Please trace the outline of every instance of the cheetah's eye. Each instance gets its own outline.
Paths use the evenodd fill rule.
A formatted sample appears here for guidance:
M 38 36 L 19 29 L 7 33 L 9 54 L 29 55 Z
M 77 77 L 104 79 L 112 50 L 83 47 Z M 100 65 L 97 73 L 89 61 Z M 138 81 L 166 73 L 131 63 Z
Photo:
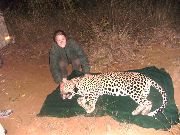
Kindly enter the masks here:
M 68 92 L 67 95 L 72 94 L 71 92 Z

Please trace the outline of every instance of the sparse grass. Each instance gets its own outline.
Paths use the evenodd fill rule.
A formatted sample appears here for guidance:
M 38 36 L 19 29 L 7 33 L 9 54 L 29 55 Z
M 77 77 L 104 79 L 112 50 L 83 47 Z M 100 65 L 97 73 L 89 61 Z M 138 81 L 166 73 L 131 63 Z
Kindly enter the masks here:
M 171 47 L 178 47 L 178 34 L 175 28 L 175 24 L 177 24 L 177 15 L 178 5 L 176 0 L 163 0 L 165 1 L 157 0 L 121 0 L 95 1 L 97 2 L 94 7 L 83 9 L 77 6 L 77 1 L 67 0 L 57 4 L 49 2 L 37 1 L 30 0 L 30 2 L 17 4 L 14 6 L 19 7 L 17 11 L 13 8 L 5 11 L 5 16 L 7 24 L 8 24 L 10 33 L 16 36 L 16 41 L 31 44 L 38 41 L 48 40 L 50 43 L 52 40 L 52 34 L 57 29 L 62 29 L 66 31 L 68 35 L 72 36 L 80 42 L 89 56 L 91 63 L 101 66 L 109 64 L 113 62 L 126 62 L 133 61 L 135 54 L 134 52 L 138 46 L 146 46 L 152 44 L 159 44 Z M 93 52 L 95 51 L 97 55 Z

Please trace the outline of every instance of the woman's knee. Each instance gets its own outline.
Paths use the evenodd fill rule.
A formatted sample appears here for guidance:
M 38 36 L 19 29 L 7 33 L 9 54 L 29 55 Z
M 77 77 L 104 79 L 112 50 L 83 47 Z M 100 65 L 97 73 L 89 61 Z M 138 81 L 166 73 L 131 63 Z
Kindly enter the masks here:
M 81 64 L 80 59 L 74 59 L 76 60 L 72 60 L 72 66 L 74 70 L 80 70 Z

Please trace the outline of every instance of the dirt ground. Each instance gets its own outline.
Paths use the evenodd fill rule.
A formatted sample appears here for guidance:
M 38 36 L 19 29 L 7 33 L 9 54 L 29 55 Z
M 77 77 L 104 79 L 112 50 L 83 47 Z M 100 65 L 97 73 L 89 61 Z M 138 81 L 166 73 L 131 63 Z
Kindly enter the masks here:
M 100 117 L 96 117 L 88 118 L 81 116 L 70 118 L 39 117 L 36 116 L 39 112 L 44 101 L 47 95 L 51 93 L 57 86 L 54 82 L 52 78 L 49 70 L 48 59 L 48 53 L 50 46 L 49 42 L 45 43 L 36 43 L 32 46 L 28 45 L 13 44 L 3 49 L 3 57 L 4 63 L 3 68 L 0 69 L 0 109 L 13 109 L 14 113 L 10 117 L 6 118 L 0 118 L 0 121 L 7 130 L 8 131 L 7 135 L 77 135 L 149 135 L 180 135 L 180 125 L 173 126 L 169 132 L 165 131 L 150 129 L 145 129 L 135 125 L 124 123 L 119 123 L 108 116 Z M 172 77 L 175 91 L 175 100 L 179 110 L 180 108 L 180 97 L 179 99 L 180 91 L 180 45 L 174 47 L 166 47 L 162 45 L 152 45 L 145 47 L 140 47 L 136 49 L 136 58 L 131 62 L 127 64 L 126 62 L 122 63 L 113 63 L 113 66 L 109 67 L 107 66 L 102 68 L 92 65 L 91 72 L 102 72 L 116 70 L 122 71 L 125 70 L 141 68 L 149 66 L 156 66 L 160 68 L 165 68 L 166 70 Z

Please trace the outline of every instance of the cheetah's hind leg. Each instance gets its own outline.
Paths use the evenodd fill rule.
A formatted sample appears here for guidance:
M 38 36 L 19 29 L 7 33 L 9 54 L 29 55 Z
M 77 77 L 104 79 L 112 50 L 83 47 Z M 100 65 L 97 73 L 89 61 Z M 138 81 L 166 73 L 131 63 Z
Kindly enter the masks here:
M 148 115 L 151 110 L 152 106 L 152 103 L 149 101 L 147 106 L 145 108 L 141 113 L 143 115 Z
M 151 110 L 152 106 L 152 102 L 148 100 L 147 99 L 148 96 L 150 92 L 150 86 L 146 86 L 148 87 L 142 92 L 144 93 L 140 93 L 143 95 L 141 95 L 141 99 L 139 100 L 143 101 L 143 102 L 139 104 L 139 105 L 132 113 L 132 115 L 137 115 L 141 113 L 143 115 L 148 115 L 148 114 Z
M 143 115 L 148 115 L 148 114 L 151 110 L 152 106 L 152 102 L 147 100 L 146 99 L 144 103 L 139 105 L 132 113 L 132 115 L 137 115 L 141 113 Z
M 132 115 L 136 115 L 140 114 L 143 110 L 145 110 L 146 107 L 144 105 L 140 104 L 132 113 Z

